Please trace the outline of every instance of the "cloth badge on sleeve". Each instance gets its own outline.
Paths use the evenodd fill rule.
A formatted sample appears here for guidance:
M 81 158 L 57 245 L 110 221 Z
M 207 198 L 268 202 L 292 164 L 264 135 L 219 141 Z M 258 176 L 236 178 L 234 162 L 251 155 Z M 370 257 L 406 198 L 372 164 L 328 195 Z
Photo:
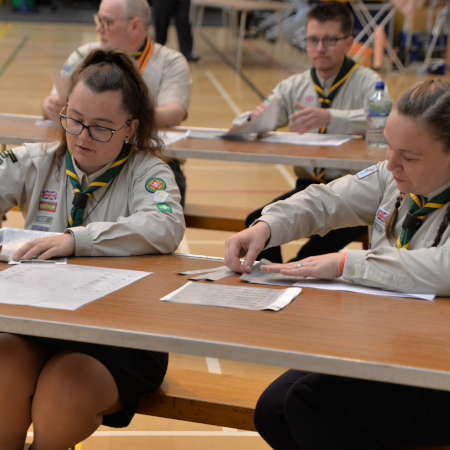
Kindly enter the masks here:
M 40 202 L 39 204 L 39 208 L 37 209 L 44 211 L 55 212 L 57 207 L 57 203 L 45 202 Z
M 147 191 L 153 193 L 159 190 L 164 190 L 166 189 L 166 185 L 165 181 L 159 178 L 151 178 L 146 182 L 145 187 Z
M 376 215 L 376 219 L 384 224 L 385 224 L 389 215 L 389 213 L 380 208 L 379 208 Z
M 358 179 L 361 179 L 376 172 L 378 170 L 376 165 L 372 165 L 374 166 L 371 166 L 358 173 L 357 174 Z
M 375 220 L 373 225 L 373 229 L 377 231 L 380 235 L 383 235 L 385 231 L 381 224 L 376 220 Z
M 153 200 L 157 202 L 161 202 L 161 203 L 166 201 L 170 194 L 168 192 L 162 191 L 156 191 L 153 196 Z
M 35 217 L 34 222 L 35 223 L 42 224 L 51 225 L 53 220 L 53 216 L 51 216 L 39 215 Z
M 58 198 L 58 191 L 45 189 L 44 191 L 43 189 L 41 196 L 41 200 L 44 201 L 57 202 Z
M 49 227 L 45 227 L 40 225 L 32 225 L 32 228 L 30 229 L 37 231 L 42 231 L 47 232 L 51 229 Z
M 315 95 L 313 95 L 309 94 L 304 97 L 304 102 L 307 103 L 314 103 L 316 99 Z
M 71 61 L 67 60 L 62 68 L 60 72 L 60 75 L 63 76 L 69 71 L 72 66 L 72 65 Z
M 172 209 L 168 204 L 162 203 L 160 204 L 158 204 L 157 207 L 160 211 L 165 212 L 167 212 L 172 213 Z

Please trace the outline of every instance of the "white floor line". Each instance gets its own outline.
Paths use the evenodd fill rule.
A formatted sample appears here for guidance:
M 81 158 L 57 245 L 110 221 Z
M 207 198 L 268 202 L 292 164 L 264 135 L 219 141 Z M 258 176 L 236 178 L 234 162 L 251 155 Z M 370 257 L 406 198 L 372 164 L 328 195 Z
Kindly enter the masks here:
M 129 437 L 162 436 L 175 437 L 173 436 L 188 437 L 257 437 L 260 435 L 256 432 L 244 431 L 237 431 L 233 430 L 231 431 L 97 431 L 92 434 L 93 437 L 118 437 L 122 436 Z M 28 432 L 26 437 L 33 437 L 33 432 Z
M 217 79 L 211 71 L 207 70 L 205 73 L 206 75 L 222 97 L 228 104 L 235 114 L 238 115 L 242 112 L 235 102 L 232 99 L 226 90 Z
M 213 373 L 222 374 L 222 372 L 219 359 L 216 358 L 206 357 L 206 362 L 208 370 L 208 372 Z M 228 434 L 237 432 L 237 430 L 232 428 L 222 427 L 223 432 Z
M 221 366 L 220 365 L 220 361 L 216 358 L 205 357 L 208 370 L 210 373 L 222 374 Z
M 277 163 L 276 168 L 280 173 L 292 189 L 296 186 L 296 177 L 292 172 L 287 169 L 285 165 L 278 164 Z

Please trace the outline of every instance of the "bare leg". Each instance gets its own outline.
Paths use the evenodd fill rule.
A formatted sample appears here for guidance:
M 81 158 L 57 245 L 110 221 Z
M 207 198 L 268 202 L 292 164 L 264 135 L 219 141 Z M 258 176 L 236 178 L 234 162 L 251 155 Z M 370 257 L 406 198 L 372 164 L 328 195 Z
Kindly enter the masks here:
M 32 450 L 66 450 L 87 438 L 101 425 L 104 414 L 110 414 L 120 410 L 119 393 L 113 377 L 106 367 L 93 357 L 84 354 L 72 352 L 62 352 L 52 357 L 41 371 L 32 405 L 32 417 L 34 428 L 34 440 L 32 446 Z
M 21 336 L 4 333 L 0 333 L 0 450 L 22 450 L 26 438 L 26 434 L 31 422 L 31 404 L 40 371 L 51 354 L 44 347 L 34 343 Z

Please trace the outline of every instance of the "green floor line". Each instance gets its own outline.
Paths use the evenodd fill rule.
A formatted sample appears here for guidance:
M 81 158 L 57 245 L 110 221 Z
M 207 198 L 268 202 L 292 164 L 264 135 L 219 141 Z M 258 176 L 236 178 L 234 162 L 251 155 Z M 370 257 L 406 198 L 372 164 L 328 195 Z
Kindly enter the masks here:
M 0 77 L 1 77 L 8 67 L 18 54 L 24 46 L 28 40 L 30 36 L 26 35 L 15 49 L 9 58 L 8 58 L 0 69 Z

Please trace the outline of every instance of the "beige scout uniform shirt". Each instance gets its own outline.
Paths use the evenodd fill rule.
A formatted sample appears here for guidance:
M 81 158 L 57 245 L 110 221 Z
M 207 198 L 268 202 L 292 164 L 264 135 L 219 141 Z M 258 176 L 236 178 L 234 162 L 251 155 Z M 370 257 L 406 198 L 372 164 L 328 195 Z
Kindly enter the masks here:
M 332 108 L 328 109 L 332 117 L 327 129 L 327 134 L 365 134 L 367 126 L 367 120 L 366 107 L 368 98 L 374 94 L 376 82 L 383 81 L 376 72 L 363 66 L 358 66 L 340 88 L 332 103 Z M 314 84 L 309 70 L 299 74 L 294 75 L 279 83 L 264 101 L 268 104 L 276 96 L 280 106 L 280 111 L 277 128 L 287 126 L 289 122 L 289 116 L 298 110 L 295 104 L 296 100 L 302 105 L 320 108 L 319 97 L 314 87 Z M 325 176 L 326 181 L 354 172 L 327 168 Z M 296 167 L 295 171 L 298 176 L 305 179 L 312 179 L 311 169 Z M 318 76 L 327 96 L 334 82 L 335 76 L 325 81 Z M 236 117 L 233 123 L 240 124 L 247 120 L 251 113 L 250 111 Z M 308 132 L 318 133 L 320 129 L 315 129 Z
M 175 251 L 183 236 L 185 228 L 183 211 L 180 205 L 180 194 L 172 172 L 168 166 L 158 158 L 143 152 L 135 151 L 119 174 L 106 186 L 95 191 L 88 200 L 83 217 L 83 226 L 71 228 L 76 242 L 75 256 L 119 256 L 167 253 Z M 12 150 L 18 162 L 14 162 L 7 157 L 0 166 L 0 216 L 15 206 L 19 206 L 26 220 L 24 228 L 56 232 L 62 232 L 66 230 L 74 196 L 72 186 L 65 172 L 64 158 L 61 169 L 57 167 L 54 157 L 58 143 L 45 144 L 33 143 Z M 82 183 L 88 183 L 87 176 L 77 168 L 75 169 Z M 90 178 L 99 174 L 93 174 Z
M 447 209 L 447 205 L 427 215 L 421 227 L 413 236 L 408 249 L 398 249 L 395 241 L 391 244 L 385 236 L 385 223 L 388 215 L 393 210 L 399 191 L 395 181 L 383 162 L 362 171 L 356 175 L 343 177 L 326 185 L 314 185 L 284 201 L 277 202 L 264 208 L 261 219 L 271 227 L 271 238 L 267 247 L 280 245 L 296 239 L 316 234 L 323 236 L 333 229 L 361 225 L 373 225 L 370 250 L 349 250 L 345 261 L 343 278 L 359 284 L 404 292 L 433 294 L 450 297 L 450 227 L 447 228 L 438 247 L 431 248 L 433 242 Z M 401 226 L 408 210 L 409 196 L 405 195 L 395 227 L 395 237 L 400 236 Z M 449 183 L 426 195 L 431 198 L 450 187 Z
M 182 54 L 165 46 L 153 42 L 154 47 L 152 53 L 142 74 L 145 82 L 151 94 L 154 98 L 157 106 L 161 106 L 171 102 L 175 102 L 180 104 L 188 111 L 192 81 L 188 64 L 186 60 Z M 87 43 L 80 47 L 69 56 L 62 69 L 60 75 L 65 78 L 69 78 L 74 71 L 78 68 L 86 56 L 93 50 L 100 47 L 100 43 Z M 56 86 L 53 86 L 52 94 L 57 94 Z

